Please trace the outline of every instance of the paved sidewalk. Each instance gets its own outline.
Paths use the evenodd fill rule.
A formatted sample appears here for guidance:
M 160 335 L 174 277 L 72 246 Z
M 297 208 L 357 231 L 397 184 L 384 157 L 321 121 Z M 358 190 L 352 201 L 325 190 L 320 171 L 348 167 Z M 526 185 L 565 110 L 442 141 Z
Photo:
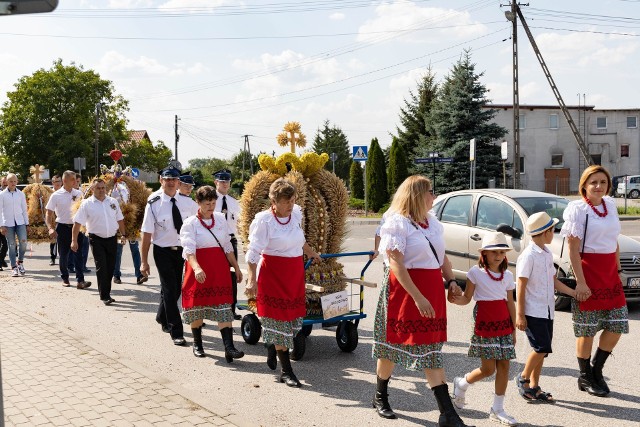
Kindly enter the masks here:
M 85 344 L 80 340 L 30 315 L 23 313 L 5 301 L 0 300 L 0 333 L 3 393 L 6 426 L 68 425 L 81 426 L 236 426 L 231 421 L 202 407 L 147 375 L 137 371 Z

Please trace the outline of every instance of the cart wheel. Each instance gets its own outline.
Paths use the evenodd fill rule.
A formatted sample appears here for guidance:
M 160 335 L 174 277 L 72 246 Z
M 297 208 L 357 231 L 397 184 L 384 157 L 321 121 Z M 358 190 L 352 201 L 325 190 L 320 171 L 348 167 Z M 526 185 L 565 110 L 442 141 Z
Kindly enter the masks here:
M 336 333 L 336 338 L 338 346 L 343 352 L 351 352 L 355 350 L 358 344 L 358 335 L 357 328 L 352 322 L 348 321 L 342 321 L 338 327 Z
M 294 339 L 294 345 L 290 355 L 291 360 L 297 361 L 302 359 L 306 349 L 306 336 L 303 330 L 302 330 L 297 333 Z
M 251 313 L 244 316 L 241 323 L 241 330 L 242 336 L 244 340 L 247 344 L 255 344 L 259 341 L 261 334 L 262 327 L 260 322 L 258 318 L 255 314 Z
M 312 332 L 313 326 L 313 325 L 305 325 L 302 327 L 302 331 L 307 338 Z

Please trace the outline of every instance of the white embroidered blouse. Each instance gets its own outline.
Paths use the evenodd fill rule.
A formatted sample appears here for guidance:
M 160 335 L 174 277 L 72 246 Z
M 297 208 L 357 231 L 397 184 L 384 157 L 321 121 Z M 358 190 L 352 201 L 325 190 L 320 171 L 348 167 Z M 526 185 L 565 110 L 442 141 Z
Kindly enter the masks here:
M 424 229 L 416 225 L 408 218 L 396 213 L 387 216 L 380 228 L 381 239 L 379 248 L 387 265 L 389 265 L 387 250 L 397 250 L 404 254 L 404 264 L 407 269 L 415 268 L 426 269 L 438 269 L 443 264 L 445 253 L 444 229 L 433 213 L 428 213 L 429 228 Z M 433 246 L 437 255 L 437 259 L 429 244 L 429 240 Z
M 561 236 L 566 237 L 572 236 L 577 237 L 584 241 L 584 253 L 595 253 L 608 254 L 617 251 L 617 240 L 621 227 L 617 211 L 615 200 L 608 196 L 603 198 L 601 202 L 606 203 L 608 213 L 606 217 L 601 217 L 596 214 L 590 206 L 581 199 L 572 201 L 568 205 L 564 212 L 563 217 L 565 221 L 560 232 Z M 587 214 L 589 218 L 587 225 L 586 238 L 584 237 L 585 225 Z M 594 207 L 603 213 L 603 207 L 602 205 Z
M 279 222 L 275 218 L 270 208 L 257 214 L 250 225 L 248 238 L 249 242 L 248 249 L 245 257 L 246 263 L 258 264 L 262 254 L 284 257 L 298 257 L 303 255 L 303 247 L 305 242 L 305 238 L 302 226 L 302 211 L 300 205 L 294 205 L 291 215 L 291 219 L 286 225 L 280 224 L 286 222 L 288 218 L 278 218 Z
M 180 232 L 180 239 L 183 250 L 183 258 L 186 259 L 189 254 L 196 254 L 196 249 L 205 248 L 218 247 L 222 246 L 223 251 L 226 253 L 233 252 L 233 248 L 230 242 L 230 233 L 228 224 L 223 214 L 214 211 L 213 216 L 215 221 L 215 225 L 210 231 L 203 226 L 197 216 L 190 216 L 184 222 Z M 207 225 L 211 225 L 211 220 L 203 220 Z M 220 243 L 220 245 L 212 235 L 211 231 Z
M 475 286 L 474 295 L 473 297 L 475 301 L 488 301 L 507 300 L 507 291 L 515 289 L 515 284 L 513 274 L 508 270 L 505 271 L 502 280 L 500 281 L 493 280 L 484 269 L 481 269 L 478 265 L 474 265 L 467 273 L 467 277 Z M 494 277 L 498 278 L 500 275 L 494 272 L 490 272 Z

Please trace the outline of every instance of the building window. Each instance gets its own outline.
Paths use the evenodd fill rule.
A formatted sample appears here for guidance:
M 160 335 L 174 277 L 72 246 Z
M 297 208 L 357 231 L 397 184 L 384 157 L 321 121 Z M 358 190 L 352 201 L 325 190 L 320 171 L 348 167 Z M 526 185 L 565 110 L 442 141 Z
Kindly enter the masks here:
M 635 116 L 628 116 L 627 119 L 627 128 L 637 128 L 637 119 L 639 119 Z
M 551 166 L 554 167 L 563 167 L 563 155 L 561 154 L 553 154 L 551 157 Z
M 520 160 L 519 168 L 520 170 L 520 174 L 525 174 L 525 157 L 522 157 L 521 155 Z
M 526 127 L 526 118 L 524 114 L 523 115 L 519 115 L 519 129 L 525 129 Z
M 596 127 L 599 129 L 606 129 L 607 127 L 607 117 L 597 117 L 596 122 Z
M 558 129 L 559 127 L 559 118 L 558 114 L 550 114 L 549 117 L 549 128 L 552 129 Z
M 601 154 L 591 154 L 592 162 L 596 165 L 601 165 Z
M 620 157 L 629 157 L 629 150 L 630 146 L 627 144 L 622 144 L 621 147 Z

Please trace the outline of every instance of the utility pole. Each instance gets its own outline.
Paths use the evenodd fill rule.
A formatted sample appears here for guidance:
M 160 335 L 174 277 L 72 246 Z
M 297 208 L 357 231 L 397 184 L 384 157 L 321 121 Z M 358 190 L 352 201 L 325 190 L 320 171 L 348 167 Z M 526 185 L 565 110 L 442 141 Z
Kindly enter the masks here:
M 512 10 L 504 12 L 506 17 L 512 24 L 512 33 L 513 77 L 513 152 L 514 158 L 513 189 L 520 189 L 520 140 L 519 117 L 519 83 L 518 76 L 519 72 L 518 65 L 518 53 L 517 30 L 517 17 L 518 5 L 516 0 L 512 0 L 510 4 Z
M 253 170 L 253 166 L 250 149 L 249 137 L 254 135 L 243 135 L 244 139 L 244 144 L 242 154 L 242 164 L 243 162 L 242 171 L 242 180 L 244 183 L 245 161 L 248 153 L 248 160 L 250 168 L 251 175 L 253 175 L 254 171 Z
M 174 159 L 177 163 L 178 159 L 178 144 L 180 137 L 178 131 L 178 121 L 179 119 L 177 115 L 175 115 L 175 144 Z

